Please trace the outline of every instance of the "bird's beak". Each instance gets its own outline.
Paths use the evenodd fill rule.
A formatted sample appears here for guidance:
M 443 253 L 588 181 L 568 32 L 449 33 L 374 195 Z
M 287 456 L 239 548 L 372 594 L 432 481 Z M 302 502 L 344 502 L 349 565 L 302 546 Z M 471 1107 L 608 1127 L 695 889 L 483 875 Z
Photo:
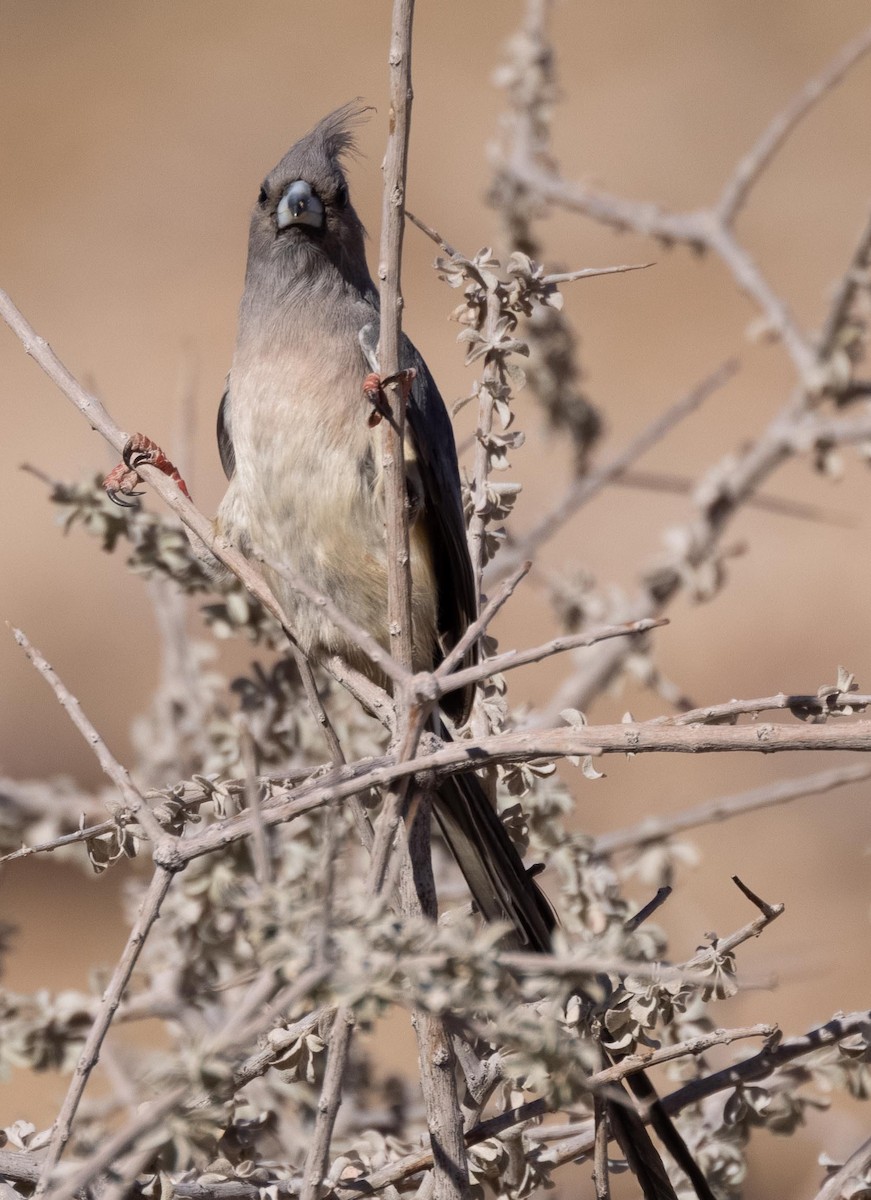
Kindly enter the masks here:
M 306 225 L 321 229 L 324 223 L 324 208 L 321 200 L 305 180 L 295 180 L 285 191 L 276 209 L 276 223 L 279 231 L 294 225 Z

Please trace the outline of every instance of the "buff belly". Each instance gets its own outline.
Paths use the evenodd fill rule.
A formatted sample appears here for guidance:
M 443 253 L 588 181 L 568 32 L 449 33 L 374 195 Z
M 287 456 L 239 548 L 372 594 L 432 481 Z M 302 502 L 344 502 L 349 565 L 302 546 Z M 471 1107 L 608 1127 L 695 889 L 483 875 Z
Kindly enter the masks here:
M 389 641 L 387 617 L 387 563 L 380 467 L 380 427 L 370 428 L 362 391 L 343 396 L 341 387 L 361 373 L 333 360 L 325 364 L 316 388 L 299 388 L 299 372 L 288 362 L 278 378 L 273 368 L 267 378 L 250 369 L 243 374 L 244 388 L 232 397 L 232 434 L 237 466 L 218 514 L 218 529 L 231 540 L 287 566 L 387 648 Z M 264 570 L 291 623 L 301 648 L 314 659 L 337 652 L 368 673 L 373 672 L 352 639 L 325 616 L 322 609 L 301 597 L 276 571 Z M 411 528 L 413 638 L 416 670 L 430 668 L 436 640 L 436 586 L 424 511 Z M 407 468 L 415 471 L 413 448 L 407 446 Z M 298 381 L 292 391 L 284 382 L 289 378 Z M 304 405 L 293 396 L 307 395 Z

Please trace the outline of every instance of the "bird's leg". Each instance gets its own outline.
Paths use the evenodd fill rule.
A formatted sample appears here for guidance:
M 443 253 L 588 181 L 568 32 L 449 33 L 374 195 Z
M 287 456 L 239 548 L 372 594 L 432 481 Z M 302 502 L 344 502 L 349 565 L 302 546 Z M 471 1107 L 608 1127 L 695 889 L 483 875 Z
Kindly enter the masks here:
M 190 499 L 186 484 L 175 466 L 170 462 L 157 444 L 145 435 L 138 433 L 128 438 L 122 453 L 122 461 L 103 480 L 103 487 L 112 501 L 122 507 L 134 507 L 132 498 L 143 494 L 141 490 L 136 490 L 143 481 L 137 469 L 144 464 L 151 465 L 175 481 L 184 495 Z
M 385 417 L 389 417 L 390 413 L 384 394 L 384 386 L 396 382 L 402 388 L 403 403 L 407 404 L 411 386 L 416 376 L 417 372 L 415 368 L 408 368 L 384 379 L 374 371 L 365 377 L 363 385 L 363 392 L 366 399 L 373 407 L 368 419 L 369 428 L 376 426 Z

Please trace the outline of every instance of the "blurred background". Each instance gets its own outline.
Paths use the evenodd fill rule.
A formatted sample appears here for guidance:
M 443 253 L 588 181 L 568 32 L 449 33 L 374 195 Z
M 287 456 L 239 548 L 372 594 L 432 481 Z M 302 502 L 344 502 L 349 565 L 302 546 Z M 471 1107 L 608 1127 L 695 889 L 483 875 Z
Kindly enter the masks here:
M 359 135 L 362 157 L 351 169 L 352 194 L 377 254 L 390 4 L 342 0 L 184 1 L 0 0 L 0 283 L 75 374 L 98 392 L 122 428 L 147 432 L 170 452 L 182 442 L 181 396 L 192 392 L 195 430 L 186 476 L 200 508 L 213 513 L 224 487 L 212 430 L 232 347 L 245 261 L 248 214 L 265 171 L 325 112 L 358 94 L 378 109 Z M 554 6 L 553 31 L 563 97 L 554 122 L 554 150 L 564 176 L 679 210 L 710 203 L 763 126 L 869 19 L 864 0 L 778 4 L 629 0 L 617 6 L 567 0 Z M 641 464 L 694 478 L 757 434 L 788 397 L 793 378 L 783 350 L 746 337 L 757 314 L 717 262 L 614 233 L 580 217 L 554 213 L 536 227 L 548 261 L 570 269 L 656 259 L 648 271 L 566 285 L 566 302 L 580 345 L 586 390 L 606 419 L 605 458 L 730 354 L 741 354 L 741 373 Z M 832 684 L 840 662 L 871 688 L 869 521 L 870 475 L 853 455 L 836 485 L 797 462 L 773 477 L 765 492 L 820 506 L 836 520 L 809 521 L 748 508 L 727 539 L 747 549 L 730 564 L 730 585 L 709 605 L 676 604 L 655 645 L 661 670 L 699 704 Z M 144 586 L 78 530 L 63 537 L 39 481 L 18 469 L 26 461 L 58 479 L 80 480 L 114 465 L 108 450 L 3 328 L 0 333 L 2 559 L 0 617 L 23 629 L 52 662 L 120 759 L 130 758 L 129 725 L 157 679 L 156 634 Z M 709 930 L 725 935 L 755 915 L 728 879 L 734 873 L 787 913 L 738 958 L 748 978 L 778 982 L 722 1005 L 721 1025 L 777 1019 L 788 1034 L 870 1002 L 868 788 L 864 785 L 697 832 L 698 864 L 679 873 L 675 894 L 656 919 L 670 931 L 672 956 L 685 959 Z M 524 11 L 520 1 L 420 0 L 416 18 L 409 207 L 466 254 L 499 242 L 499 225 L 487 204 L 488 153 L 505 100 L 491 78 Z M 739 222 L 739 234 L 805 329 L 815 327 L 867 214 L 871 193 L 871 58 L 811 112 L 769 169 Z M 9 989 L 84 987 L 124 944 L 119 871 L 96 877 L 46 858 L 11 864 L 0 877 L 0 918 L 16 927 L 4 982 Z M 609 760 L 606 780 L 575 782 L 578 827 L 596 833 L 841 759 L 723 757 Z M 663 534 L 690 516 L 690 498 L 611 487 L 546 550 L 544 561 L 589 568 L 604 586 L 630 587 L 662 546 Z M 97 764 L 6 631 L 0 641 L 3 692 L 0 774 L 19 779 L 65 774 L 87 788 L 98 783 Z M 836 1156 L 854 1149 L 871 1122 L 869 1110 L 854 1102 L 818 1115 L 795 1147 L 762 1134 L 754 1145 L 749 1197 L 814 1195 L 821 1148 Z M 431 271 L 434 245 L 410 228 L 404 268 L 407 329 L 423 351 L 449 404 L 471 386 L 448 316 L 457 299 Z M 507 475 L 525 484 L 512 524 L 519 532 L 561 494 L 571 475 L 571 452 L 547 432 L 532 398 L 524 392 L 515 407 L 527 440 Z M 20 1077 L 0 1085 L 0 1126 L 21 1115 L 43 1126 L 55 1114 L 61 1081 Z M 531 583 L 516 593 L 497 630 L 503 647 L 545 641 L 554 623 L 543 598 Z M 593 721 L 655 715 L 664 703 L 638 689 L 608 697 L 587 714 Z M 511 698 L 542 700 L 568 667 L 555 661 L 511 675 Z M 245 667 L 253 652 L 237 646 L 227 659 Z

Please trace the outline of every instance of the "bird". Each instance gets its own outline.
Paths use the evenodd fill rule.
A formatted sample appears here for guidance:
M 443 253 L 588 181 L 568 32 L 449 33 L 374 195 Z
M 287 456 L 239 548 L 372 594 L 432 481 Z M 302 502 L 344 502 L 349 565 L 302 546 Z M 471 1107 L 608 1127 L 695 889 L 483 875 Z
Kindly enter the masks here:
M 364 229 L 350 198 L 345 166 L 355 149 L 355 131 L 369 110 L 354 100 L 327 115 L 295 143 L 263 180 L 250 220 L 247 264 L 232 363 L 217 419 L 218 450 L 228 483 L 214 523 L 217 535 L 260 559 L 300 649 L 315 662 L 338 654 L 381 685 L 386 682 L 350 635 L 269 563 L 285 564 L 315 592 L 327 596 L 352 621 L 389 649 L 387 552 L 380 438 L 383 431 L 362 386 L 372 370 L 367 348 L 378 344 L 380 296 L 367 267 Z M 478 613 L 478 595 L 467 542 L 459 468 L 451 420 L 430 370 L 412 342 L 402 335 L 399 368 L 409 371 L 404 451 L 409 515 L 413 670 L 432 671 L 457 644 Z M 435 818 L 483 919 L 509 925 L 508 944 L 537 953 L 551 952 L 555 915 L 474 773 L 468 772 L 441 778 L 432 804 Z M 631 1103 L 607 1101 L 611 1126 L 648 1200 L 676 1200 L 676 1195 L 646 1128 Z M 157 445 L 136 434 L 104 486 L 120 504 L 135 493 L 137 462 L 148 461 L 185 485 Z M 655 1127 L 704 1200 L 714 1200 L 685 1145 L 648 1087 L 643 1093 Z M 443 695 L 434 730 L 444 741 L 470 718 L 475 684 Z M 477 645 L 466 650 L 464 666 L 478 661 Z
M 229 384 L 219 409 L 217 441 L 229 486 L 218 511 L 217 528 L 223 536 L 264 550 L 264 559 L 287 563 L 385 647 L 389 646 L 387 591 L 388 570 L 379 425 L 373 422 L 361 383 L 371 367 L 364 347 L 378 342 L 379 294 L 367 267 L 364 228 L 350 200 L 345 164 L 354 147 L 354 131 L 367 111 L 355 100 L 324 117 L 295 144 L 264 179 L 251 216 L 246 273 Z M 431 671 L 459 640 L 477 613 L 477 591 L 467 543 L 458 461 L 450 417 L 430 370 L 411 340 L 401 338 L 400 369 L 414 369 L 406 409 L 405 461 L 410 519 L 412 646 L 414 670 Z M 443 778 L 433 801 L 434 816 L 484 919 L 510 923 L 515 945 L 545 953 L 551 950 L 555 916 L 476 777 L 470 773 Z M 338 652 L 366 674 L 379 676 L 355 641 L 275 572 L 270 579 L 304 653 L 315 661 Z M 612 1128 L 651 1200 L 671 1200 L 675 1194 L 656 1150 L 631 1104 L 609 1105 Z M 663 1111 L 656 1110 L 654 1119 L 683 1168 L 700 1178 L 691 1156 Z M 444 714 L 459 726 L 468 719 L 474 698 L 473 685 L 443 696 Z M 449 739 L 448 727 L 439 719 L 436 732 Z
M 247 265 L 234 354 L 218 417 L 218 444 L 228 486 L 217 515 L 216 532 L 244 549 L 256 546 L 264 562 L 283 563 L 389 649 L 387 591 L 388 569 L 381 455 L 382 428 L 362 387 L 371 369 L 365 346 L 378 342 L 379 294 L 367 267 L 364 228 L 350 199 L 345 167 L 354 149 L 354 133 L 368 109 L 354 100 L 326 116 L 294 144 L 263 181 L 250 220 Z M 458 462 L 450 416 L 426 363 L 408 338 L 401 339 L 400 368 L 414 368 L 406 410 L 405 463 L 409 512 L 413 670 L 430 672 L 455 645 L 478 613 L 476 587 L 468 549 Z M 435 818 L 485 920 L 509 922 L 518 947 L 544 951 L 550 949 L 554 917 L 547 899 L 527 872 L 511 838 L 475 776 L 459 775 L 441 781 L 434 803 Z M 264 571 L 286 614 L 300 648 L 314 662 L 337 654 L 380 683 L 384 682 L 352 637 L 267 566 Z M 468 720 L 474 693 L 473 685 L 443 696 L 443 714 L 457 726 Z M 436 732 L 451 737 L 442 720 Z M 477 659 L 472 647 L 464 666 Z

